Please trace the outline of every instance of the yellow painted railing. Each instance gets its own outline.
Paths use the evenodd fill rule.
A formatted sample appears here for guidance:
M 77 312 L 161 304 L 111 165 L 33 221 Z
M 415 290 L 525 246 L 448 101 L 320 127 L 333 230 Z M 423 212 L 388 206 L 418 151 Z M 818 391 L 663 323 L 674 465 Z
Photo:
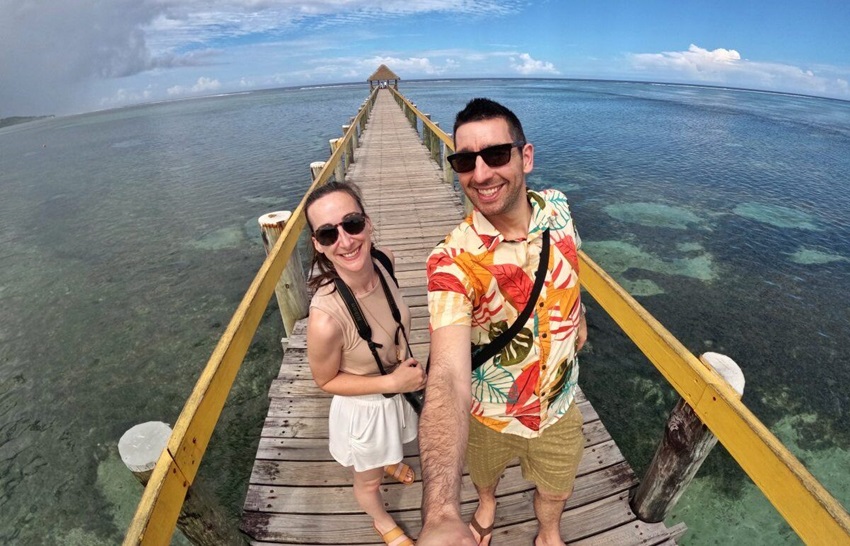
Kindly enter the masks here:
M 188 487 L 192 484 L 226 400 L 278 280 L 297 243 L 298 238 L 306 223 L 303 198 L 252 282 L 218 343 L 175 424 L 166 449 L 162 453 L 152 474 L 124 540 L 124 545 L 169 545 Z M 376 96 L 378 90 L 374 90 L 304 196 L 331 179 L 338 164 L 342 161 L 355 131 L 364 125 Z
M 850 544 L 850 517 L 846 511 L 760 421 L 744 405 L 723 378 L 691 353 L 629 294 L 584 253 L 580 252 L 580 283 L 618 324 L 692 408 L 800 537 L 808 544 L 831 545 Z
M 740 401 L 722 378 L 703 364 L 622 288 L 584 253 L 580 252 L 582 285 L 635 343 L 694 410 L 800 537 L 808 544 L 850 544 L 850 515 L 756 417 Z M 191 485 L 234 380 L 277 282 L 296 245 L 299 234 L 306 224 L 302 200 L 250 286 L 218 344 L 176 423 L 171 437 L 154 470 L 124 541 L 125 546 L 140 544 L 163 545 L 170 542 L 187 489 Z M 415 127 L 418 119 L 430 134 L 425 143 L 437 157 L 434 146 L 440 144 L 443 159 L 454 148 L 452 139 L 395 89 L 390 90 Z M 375 88 L 307 193 L 330 180 L 357 128 L 362 127 L 378 92 Z M 453 176 L 443 160 L 447 177 Z

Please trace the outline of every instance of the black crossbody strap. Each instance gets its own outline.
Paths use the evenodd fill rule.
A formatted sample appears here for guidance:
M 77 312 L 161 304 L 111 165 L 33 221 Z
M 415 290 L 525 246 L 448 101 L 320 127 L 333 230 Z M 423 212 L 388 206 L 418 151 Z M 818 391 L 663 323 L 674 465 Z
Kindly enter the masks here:
M 373 246 L 371 250 L 371 256 L 379 262 L 389 274 L 398 288 L 399 285 L 398 281 L 395 275 L 393 263 L 392 262 L 387 254 L 377 248 Z
M 543 240 L 540 261 L 537 271 L 533 289 L 526 306 L 511 326 L 490 342 L 474 351 L 472 355 L 472 370 L 476 369 L 500 352 L 508 342 L 516 336 L 526 324 L 538 299 L 544 283 L 547 271 L 550 245 L 549 228 L 543 232 Z
M 372 331 L 355 297 L 349 287 L 340 277 L 334 277 L 334 283 L 351 315 L 360 337 L 366 341 L 382 375 L 388 375 L 376 349 L 383 346 L 372 341 Z M 377 273 L 394 319 L 401 331 L 405 341 L 409 345 L 405 331 L 401 321 L 400 311 L 385 279 L 379 268 L 373 264 Z M 388 398 L 394 397 L 395 393 L 383 393 Z

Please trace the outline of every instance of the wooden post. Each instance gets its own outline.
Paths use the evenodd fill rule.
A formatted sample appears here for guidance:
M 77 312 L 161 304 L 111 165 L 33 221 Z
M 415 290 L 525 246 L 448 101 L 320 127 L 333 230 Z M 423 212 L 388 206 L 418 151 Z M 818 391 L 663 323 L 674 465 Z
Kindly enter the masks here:
M 349 168 L 350 164 L 354 162 L 353 153 L 353 139 L 349 139 L 347 144 L 345 148 L 345 165 L 346 173 Z M 350 127 L 350 125 L 342 125 L 343 139 Z
M 176 525 L 191 543 L 198 546 L 231 545 L 248 545 L 248 539 L 239 532 L 235 522 L 231 521 L 209 492 L 205 491 L 196 480 L 188 489 Z M 147 422 L 134 426 L 123 434 L 118 443 L 119 452 L 123 462 L 143 486 L 147 484 L 158 459 L 166 447 L 172 431 L 168 424 L 161 422 Z
M 442 154 L 443 162 L 442 160 L 443 176 L 444 182 L 448 184 L 452 184 L 454 180 L 454 173 L 449 162 L 447 158 L 449 154 L 449 148 L 443 141 L 441 148 L 443 153 Z
M 422 143 L 430 150 L 430 130 L 427 125 L 423 118 L 422 125 L 422 136 L 421 134 Z M 423 114 L 424 118 L 431 120 L 431 114 Z
M 326 163 L 326 162 L 322 161 L 317 162 L 312 162 L 310 165 L 312 180 L 315 181 L 319 176 Z
M 699 419 L 692 408 L 681 398 L 669 417 L 665 430 L 664 436 L 645 475 L 631 501 L 631 506 L 635 514 L 643 521 L 653 523 L 663 521 L 675 505 L 718 440 Z M 699 358 L 703 363 L 718 372 L 740 396 L 743 394 L 745 380 L 742 371 L 732 359 L 717 353 L 705 353 Z
M 345 162 L 341 159 L 337 164 L 334 171 L 336 180 L 339 182 L 345 182 Z M 335 152 L 339 144 L 340 139 L 330 139 L 329 141 L 331 152 L 331 156 Z
M 352 147 L 355 149 L 359 147 L 359 131 L 357 126 L 352 133 Z M 351 117 L 349 123 L 349 127 L 353 126 L 355 121 L 355 117 Z
M 309 311 L 309 301 L 306 284 L 299 254 L 295 247 L 275 288 L 275 292 L 287 337 L 291 335 L 295 322 L 307 316 Z M 267 254 L 269 253 L 280 236 L 287 222 L 293 214 L 289 211 L 278 211 L 265 214 L 258 219 L 261 228 L 263 241 Z
M 436 132 L 431 130 L 432 143 L 430 147 L 431 151 L 431 157 L 435 162 L 439 163 L 440 159 L 440 154 L 441 150 L 440 145 L 441 141 Z M 439 122 L 435 122 L 435 126 L 439 127 Z

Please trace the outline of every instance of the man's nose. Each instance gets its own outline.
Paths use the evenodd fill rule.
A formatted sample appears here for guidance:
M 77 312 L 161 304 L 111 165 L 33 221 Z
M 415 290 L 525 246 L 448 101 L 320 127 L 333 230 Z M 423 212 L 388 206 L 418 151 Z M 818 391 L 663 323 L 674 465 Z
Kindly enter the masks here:
M 480 155 L 475 158 L 475 167 L 473 171 L 473 180 L 476 182 L 484 182 L 490 179 L 492 175 L 493 169 L 485 161 Z

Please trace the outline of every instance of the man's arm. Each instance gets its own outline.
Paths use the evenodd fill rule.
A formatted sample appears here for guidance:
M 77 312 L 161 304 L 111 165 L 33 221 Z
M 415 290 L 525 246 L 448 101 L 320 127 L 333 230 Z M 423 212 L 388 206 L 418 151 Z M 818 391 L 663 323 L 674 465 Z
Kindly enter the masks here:
M 460 518 L 460 486 L 467 443 L 468 426 L 471 401 L 471 367 L 470 326 L 453 325 L 439 328 L 431 334 L 431 361 L 426 390 L 426 402 L 420 421 L 419 438 L 424 488 L 422 511 L 423 517 L 423 528 L 417 543 L 421 546 L 476 545 L 473 535 Z

